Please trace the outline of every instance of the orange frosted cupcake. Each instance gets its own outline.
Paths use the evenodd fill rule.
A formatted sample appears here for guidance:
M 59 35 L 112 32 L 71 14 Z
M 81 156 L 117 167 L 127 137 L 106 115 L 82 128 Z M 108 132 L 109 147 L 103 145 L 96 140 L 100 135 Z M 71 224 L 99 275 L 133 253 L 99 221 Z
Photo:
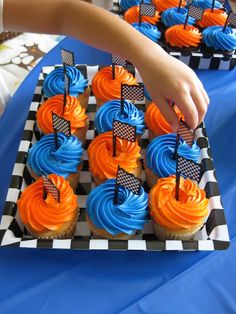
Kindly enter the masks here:
M 161 12 L 165 10 L 171 8 L 180 6 L 179 5 L 179 0 L 153 0 L 153 3 L 156 7 L 159 12 Z M 183 0 L 181 6 L 181 7 L 185 7 L 186 6 L 186 2 L 187 1 Z
M 149 140 L 151 140 L 156 137 L 165 134 L 170 133 L 174 132 L 173 131 L 170 125 L 163 116 L 160 111 L 157 105 L 153 102 L 148 106 L 148 107 L 145 114 L 145 122 L 149 131 Z M 175 105 L 174 109 L 176 113 L 179 118 L 183 117 L 183 115 Z
M 139 6 L 135 6 L 130 8 L 125 12 L 124 16 L 124 20 L 130 24 L 134 23 L 138 23 L 139 21 L 139 12 L 140 8 Z M 155 17 L 147 16 L 142 16 L 142 22 L 144 22 L 156 25 L 156 23 L 160 21 L 160 16 L 159 12 L 156 11 L 155 13 Z
M 89 124 L 87 115 L 85 113 L 85 109 L 81 107 L 79 100 L 75 97 L 67 95 L 66 100 L 66 105 L 64 109 L 64 95 L 57 95 L 50 98 L 45 102 L 41 105 L 37 112 L 37 121 L 39 129 L 45 134 L 53 133 L 52 118 L 52 112 L 56 113 L 59 116 L 65 119 L 70 121 L 71 125 L 71 134 L 74 134 L 80 141 L 84 142 L 86 137 L 86 133 L 88 129 Z
M 106 132 L 99 135 L 93 140 L 89 146 L 88 151 L 89 166 L 93 176 L 95 184 L 98 185 L 104 182 L 105 180 L 116 177 L 118 165 L 119 166 L 127 171 L 127 172 L 132 173 L 137 177 L 140 177 L 141 172 L 140 153 L 140 148 L 137 142 L 130 142 L 124 139 L 116 138 L 116 157 L 113 157 L 113 149 L 112 132 Z
M 183 24 L 179 25 L 176 25 L 171 27 L 167 29 L 165 33 L 165 37 L 166 43 L 167 43 L 172 47 L 183 48 L 198 47 L 201 42 L 202 36 L 202 35 L 198 28 L 195 27 L 191 25 L 186 25 L 185 30 Z
M 136 78 L 124 68 L 120 66 L 115 66 L 115 80 L 112 79 L 112 68 L 113 67 L 109 66 L 104 68 L 97 72 L 93 78 L 92 83 L 92 90 L 94 95 L 96 99 L 97 106 L 98 108 L 104 103 L 110 100 L 115 99 L 121 99 L 121 83 L 131 85 L 137 84 Z
M 197 22 L 197 23 L 200 27 L 205 28 L 211 26 L 215 26 L 219 25 L 220 26 L 224 26 L 226 22 L 227 18 L 227 13 L 224 11 L 219 9 L 215 9 L 214 8 L 213 13 L 211 9 L 205 9 L 204 12 L 202 20 L 198 21 Z
M 149 194 L 150 211 L 153 221 L 154 232 L 157 238 L 161 240 L 173 239 L 178 240 L 188 240 L 192 239 L 194 234 L 201 228 L 208 214 L 208 200 L 206 197 L 205 191 L 201 189 L 191 180 L 180 177 L 179 196 L 179 200 L 176 200 L 175 196 L 176 184 L 176 179 L 174 175 L 169 177 L 159 179 L 155 186 L 151 190 Z
M 45 200 L 43 196 L 43 181 L 41 177 L 35 182 L 26 188 L 22 193 L 20 198 L 17 203 L 21 219 L 29 232 L 38 239 L 47 239 L 70 238 L 72 237 L 76 226 L 79 210 L 77 202 L 77 197 L 74 193 L 68 182 L 62 177 L 51 173 L 48 177 L 60 192 L 60 202 L 57 202 L 49 192 L 47 195 Z

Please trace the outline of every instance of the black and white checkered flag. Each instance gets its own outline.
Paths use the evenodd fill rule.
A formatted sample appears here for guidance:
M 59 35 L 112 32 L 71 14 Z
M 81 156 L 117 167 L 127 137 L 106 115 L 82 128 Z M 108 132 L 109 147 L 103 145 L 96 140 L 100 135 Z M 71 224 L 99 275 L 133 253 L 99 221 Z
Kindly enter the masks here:
M 127 65 L 127 60 L 117 55 L 112 55 L 112 64 L 119 65 L 123 67 L 126 67 Z
M 141 3 L 140 6 L 140 15 L 143 16 L 149 16 L 154 17 L 155 15 L 156 8 L 155 6 L 151 4 L 147 4 Z
M 70 121 L 67 120 L 59 116 L 53 112 L 52 115 L 52 119 L 53 129 L 57 131 L 58 132 L 64 133 L 67 136 L 71 136 L 71 130 Z
M 49 192 L 57 202 L 60 202 L 60 192 L 48 177 L 44 175 L 42 175 L 43 183 L 44 192 L 45 190 L 47 195 Z
M 187 126 L 184 122 L 185 121 L 180 120 L 178 132 L 178 135 L 182 137 L 187 144 L 191 147 L 193 143 L 194 139 L 194 131 Z
M 230 12 L 227 19 L 227 23 L 235 27 L 236 27 L 236 13 L 232 12 Z
M 113 136 L 128 140 L 128 141 L 133 142 L 137 141 L 136 140 L 136 126 L 133 126 L 126 123 L 123 123 L 117 120 L 113 120 Z
M 144 86 L 142 83 L 138 85 L 135 85 L 121 84 L 121 99 L 135 100 L 142 101 L 144 98 Z
M 202 9 L 191 5 L 189 8 L 188 15 L 196 19 L 197 20 L 202 20 L 202 19 L 204 13 L 204 9 L 203 11 Z
M 186 159 L 185 158 L 181 156 L 177 156 L 177 165 L 176 169 L 177 173 L 182 174 L 189 178 L 198 182 L 200 181 L 202 173 L 202 169 L 201 165 L 193 162 L 193 161 Z
M 71 66 L 75 66 L 74 55 L 74 53 L 66 50 L 65 49 L 61 49 L 62 63 L 62 64 Z
M 136 177 L 132 174 L 127 172 L 122 168 L 118 167 L 118 169 L 116 179 L 116 184 L 119 185 L 123 186 L 123 187 L 128 189 L 135 194 L 137 194 L 139 195 L 142 183 L 141 179 L 140 179 Z

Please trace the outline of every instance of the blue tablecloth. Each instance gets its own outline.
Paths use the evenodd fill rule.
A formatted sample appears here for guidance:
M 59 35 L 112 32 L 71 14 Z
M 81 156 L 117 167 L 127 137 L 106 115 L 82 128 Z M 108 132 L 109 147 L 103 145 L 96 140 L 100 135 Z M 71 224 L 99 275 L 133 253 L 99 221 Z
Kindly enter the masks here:
M 236 212 L 235 208 L 236 198 L 236 138 L 234 134 L 236 130 L 236 99 L 235 94 L 236 80 L 236 70 L 231 71 L 197 71 L 198 75 L 202 81 L 210 97 L 211 102 L 205 121 L 219 184 L 221 192 L 231 239 L 231 246 L 227 251 L 204 252 L 139 252 L 77 251 L 0 248 L 0 313 L 121 313 L 236 313 L 236 227 Z M 109 55 L 101 52 L 72 39 L 65 39 L 62 43 L 47 55 L 30 74 L 25 80 L 10 102 L 4 115 L 0 120 L 0 214 L 3 207 L 12 171 L 28 110 L 40 70 L 43 65 L 52 65 L 60 62 L 60 47 L 75 51 L 76 63 L 99 64 L 109 64 L 111 59 Z

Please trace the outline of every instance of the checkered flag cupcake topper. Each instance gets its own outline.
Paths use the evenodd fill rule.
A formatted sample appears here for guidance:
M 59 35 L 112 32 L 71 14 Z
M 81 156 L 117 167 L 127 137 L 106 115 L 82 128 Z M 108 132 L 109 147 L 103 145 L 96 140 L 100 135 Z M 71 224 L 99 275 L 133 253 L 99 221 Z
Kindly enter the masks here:
M 70 79 L 67 74 L 65 70 L 64 73 L 64 96 L 63 103 L 64 105 L 63 112 L 66 105 L 66 99 L 68 94 L 69 96 L 70 86 Z
M 59 202 L 60 202 L 60 192 L 53 183 L 47 176 L 43 175 L 42 174 L 43 185 L 43 189 L 44 199 L 46 199 L 47 195 L 47 194 L 51 194 L 56 201 Z
M 64 133 L 67 136 L 71 136 L 71 130 L 70 121 L 67 120 L 59 116 L 53 112 L 52 113 L 52 122 L 54 133 L 54 137 L 56 149 L 60 148 L 59 147 L 58 136 L 58 132 Z
M 227 19 L 224 26 L 223 31 L 224 32 L 228 24 L 234 26 L 232 27 L 236 27 L 236 13 L 232 12 L 231 11 L 228 15 Z
M 139 195 L 142 184 L 142 180 L 134 176 L 133 174 L 129 173 L 119 166 L 118 167 L 116 179 L 115 191 L 114 196 L 114 204 L 117 204 L 118 200 L 118 190 L 120 185 L 129 190 L 135 194 Z
M 139 15 L 139 26 L 141 25 L 142 17 L 143 16 L 147 16 L 154 17 L 155 15 L 156 9 L 155 5 L 151 4 L 145 4 L 142 2 L 141 4 L 140 2 Z
M 121 99 L 125 99 L 132 100 L 142 101 L 144 98 L 144 85 L 141 83 L 137 85 L 135 85 L 121 84 Z
M 194 130 L 190 129 L 181 118 L 180 120 L 178 132 L 178 135 L 183 138 L 186 143 L 187 143 L 191 148 L 194 140 Z
M 120 65 L 118 66 L 126 67 L 127 65 L 127 60 L 117 55 L 112 55 L 112 78 L 114 81 L 115 77 L 115 65 Z
M 75 65 L 74 57 L 74 53 L 70 51 L 64 50 L 66 49 L 61 49 L 62 64 L 65 66 L 66 65 L 74 67 Z
M 190 5 L 188 10 L 188 14 L 187 14 L 184 26 L 184 30 L 186 28 L 188 21 L 189 16 L 190 16 L 196 19 L 197 20 L 202 20 L 202 19 L 204 12 L 205 11 L 200 8 L 196 7 L 192 5 Z

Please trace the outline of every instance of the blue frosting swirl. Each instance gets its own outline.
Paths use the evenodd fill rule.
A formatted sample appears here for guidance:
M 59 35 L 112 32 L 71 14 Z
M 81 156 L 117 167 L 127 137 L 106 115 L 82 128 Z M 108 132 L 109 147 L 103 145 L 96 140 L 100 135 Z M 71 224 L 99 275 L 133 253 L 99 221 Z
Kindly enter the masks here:
M 142 110 L 138 110 L 130 101 L 126 100 L 124 102 L 124 113 L 121 113 L 121 100 L 112 100 L 107 102 L 102 106 L 98 110 L 95 117 L 95 125 L 97 130 L 99 134 L 112 130 L 113 126 L 113 121 L 114 119 L 124 123 L 127 123 L 133 126 L 136 126 L 136 134 L 143 134 L 145 125 L 144 120 L 144 114 Z
M 144 95 L 148 100 L 152 101 L 151 97 L 146 87 L 144 85 Z
M 131 25 L 137 30 L 153 41 L 156 42 L 160 39 L 161 35 L 161 33 L 156 26 L 149 23 L 142 22 L 140 26 L 139 27 L 139 23 L 132 23 Z
M 126 11 L 127 10 L 131 7 L 140 5 L 141 1 L 142 0 L 121 0 L 120 2 L 120 6 L 123 11 Z M 144 0 L 144 4 L 145 3 L 149 4 L 151 2 L 148 0 Z
M 212 6 L 212 0 L 193 0 L 188 4 L 190 5 L 194 5 L 192 6 L 198 7 L 204 10 L 207 9 L 211 8 Z M 216 0 L 214 6 L 215 9 L 220 9 L 224 7 L 222 6 L 221 2 Z
M 142 186 L 138 196 L 122 186 L 119 186 L 118 197 L 118 204 L 113 204 L 115 185 L 115 179 L 109 179 L 94 189 L 92 191 L 88 196 L 86 204 L 86 210 L 89 217 L 92 222 L 97 228 L 105 230 L 112 235 L 116 235 L 120 233 L 124 233 L 130 235 L 134 234 L 136 230 L 140 230 L 143 229 L 143 224 L 147 222 L 147 214 L 148 196 Z
M 61 67 L 54 70 L 47 75 L 44 81 L 43 85 L 43 89 L 44 95 L 48 98 L 52 97 L 52 96 L 60 94 L 64 94 L 64 74 L 63 67 Z M 83 74 L 76 68 L 70 66 L 66 66 L 66 72 L 68 76 L 70 79 L 70 95 L 76 97 L 78 97 L 79 94 L 83 94 L 88 85 L 88 80 L 84 78 Z
M 82 157 L 83 153 L 82 143 L 73 135 L 69 137 L 62 133 L 58 133 L 58 139 L 59 147 L 57 150 L 55 146 L 54 134 L 49 134 L 44 136 L 30 148 L 28 156 L 28 164 L 31 169 L 35 172 L 37 176 L 41 176 L 43 174 L 47 175 L 53 173 L 62 176 L 66 178 L 68 176 L 72 173 L 76 173 L 78 167 L 82 161 Z
M 176 141 L 176 134 L 170 133 L 172 134 L 167 134 L 157 137 L 150 142 L 146 150 L 146 163 L 149 169 L 155 174 L 159 177 L 167 177 L 176 173 L 176 160 L 173 158 L 175 149 Z M 180 142 L 178 150 L 179 155 L 195 162 L 197 162 L 200 154 L 200 149 L 195 141 L 191 148 L 181 137 Z
M 222 31 L 224 27 L 220 26 L 212 26 L 208 27 L 202 32 L 203 40 L 207 47 L 211 47 L 215 49 L 216 50 L 225 50 L 229 51 L 234 50 L 236 49 L 236 35 L 234 31 L 229 27 L 226 27 L 225 31 Z
M 186 8 L 180 8 L 178 12 L 178 8 L 171 8 L 162 12 L 161 20 L 163 24 L 167 27 L 169 27 L 180 24 L 184 24 L 185 22 L 188 11 Z M 189 16 L 188 20 L 188 24 L 192 25 L 195 23 L 195 19 L 193 17 Z

